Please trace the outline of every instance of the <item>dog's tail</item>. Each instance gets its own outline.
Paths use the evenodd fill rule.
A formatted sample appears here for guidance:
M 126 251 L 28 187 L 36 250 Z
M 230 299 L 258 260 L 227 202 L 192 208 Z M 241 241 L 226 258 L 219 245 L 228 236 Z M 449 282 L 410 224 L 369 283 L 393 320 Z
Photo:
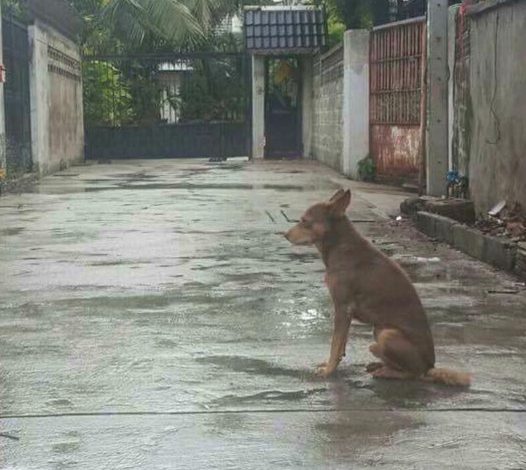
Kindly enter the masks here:
M 462 387 L 469 387 L 471 383 L 471 375 L 468 373 L 460 372 L 445 368 L 431 368 L 422 378 L 424 381 L 442 384 L 451 386 Z

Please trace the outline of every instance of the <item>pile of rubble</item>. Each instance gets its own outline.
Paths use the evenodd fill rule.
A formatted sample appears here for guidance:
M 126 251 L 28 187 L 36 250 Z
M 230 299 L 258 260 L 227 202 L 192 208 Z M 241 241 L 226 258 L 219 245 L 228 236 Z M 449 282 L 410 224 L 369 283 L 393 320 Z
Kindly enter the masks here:
M 475 222 L 474 226 L 484 233 L 492 236 L 505 237 L 509 238 L 515 242 L 522 242 L 526 241 L 526 214 L 519 203 L 508 204 L 502 201 L 489 211 L 488 218 Z

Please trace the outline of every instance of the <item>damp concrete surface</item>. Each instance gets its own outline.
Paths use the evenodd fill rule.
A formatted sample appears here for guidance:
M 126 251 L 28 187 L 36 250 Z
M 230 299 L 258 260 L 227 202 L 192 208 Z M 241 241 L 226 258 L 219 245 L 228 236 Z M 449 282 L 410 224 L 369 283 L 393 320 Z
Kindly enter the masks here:
M 526 469 L 526 290 L 518 280 L 418 234 L 409 223 L 389 218 L 405 195 L 397 189 L 351 182 L 314 163 L 253 163 L 237 160 L 212 165 L 203 160 L 126 161 L 75 167 L 44 179 L 31 192 L 0 197 L 0 468 L 21 470 L 64 469 L 430 469 Z M 310 203 L 326 199 L 340 186 L 354 189 L 350 216 L 357 228 L 409 272 L 428 312 L 436 343 L 437 364 L 473 373 L 473 385 L 468 391 L 418 382 L 374 381 L 365 371 L 372 339 L 369 326 L 353 325 L 346 357 L 333 379 L 315 378 L 314 367 L 327 357 L 331 331 L 331 304 L 323 280 L 323 266 L 313 248 L 293 247 L 281 235 Z

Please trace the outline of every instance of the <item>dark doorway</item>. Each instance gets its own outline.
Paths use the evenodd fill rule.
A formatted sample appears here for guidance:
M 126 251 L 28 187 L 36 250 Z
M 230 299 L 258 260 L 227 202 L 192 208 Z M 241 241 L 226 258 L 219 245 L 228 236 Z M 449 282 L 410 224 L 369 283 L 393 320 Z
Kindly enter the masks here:
M 266 82 L 267 86 L 265 104 L 265 133 L 266 137 L 265 158 L 297 158 L 302 156 L 301 121 L 301 77 L 299 59 L 287 57 L 269 57 L 266 61 Z
M 32 170 L 30 106 L 29 67 L 30 56 L 27 26 L 13 18 L 8 11 L 3 14 L 2 23 L 3 49 L 4 62 L 7 72 L 7 80 L 4 88 L 5 104 L 4 102 L 5 114 L 7 171 L 10 176 L 15 177 Z

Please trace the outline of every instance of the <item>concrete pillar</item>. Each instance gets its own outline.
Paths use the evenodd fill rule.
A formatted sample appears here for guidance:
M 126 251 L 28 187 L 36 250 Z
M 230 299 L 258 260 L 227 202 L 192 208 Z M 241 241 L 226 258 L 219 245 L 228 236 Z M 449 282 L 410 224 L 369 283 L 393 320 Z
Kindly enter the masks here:
M 253 159 L 264 159 L 265 145 L 265 60 L 264 56 L 252 55 L 252 156 Z
M 348 30 L 344 36 L 344 64 L 343 109 L 343 162 L 342 169 L 344 174 L 354 179 L 358 179 L 358 162 L 369 154 L 369 47 L 370 35 L 368 30 Z
M 0 184 L 7 175 L 6 141 L 5 118 L 4 89 L 4 85 L 2 82 L 0 85 Z M 2 22 L 1 3 L 0 6 L 0 64 L 3 64 L 3 52 L 2 29 Z
M 449 145 L 448 136 L 448 42 L 447 38 L 448 16 L 448 2 L 441 0 L 428 0 L 427 30 L 428 92 L 426 164 L 427 188 L 428 194 L 434 196 L 442 196 L 446 194 L 446 176 L 448 169 L 448 149 Z
M 304 56 L 301 61 L 302 85 L 302 126 L 303 158 L 309 159 L 312 158 L 312 139 L 313 117 L 313 60 L 312 56 Z
M 31 55 L 29 68 L 30 101 L 31 123 L 32 155 L 33 159 L 33 166 L 36 172 L 43 174 L 47 173 L 47 167 L 50 161 L 49 154 L 49 85 L 48 58 L 48 39 L 46 31 L 41 26 L 37 20 L 33 25 L 28 28 Z

